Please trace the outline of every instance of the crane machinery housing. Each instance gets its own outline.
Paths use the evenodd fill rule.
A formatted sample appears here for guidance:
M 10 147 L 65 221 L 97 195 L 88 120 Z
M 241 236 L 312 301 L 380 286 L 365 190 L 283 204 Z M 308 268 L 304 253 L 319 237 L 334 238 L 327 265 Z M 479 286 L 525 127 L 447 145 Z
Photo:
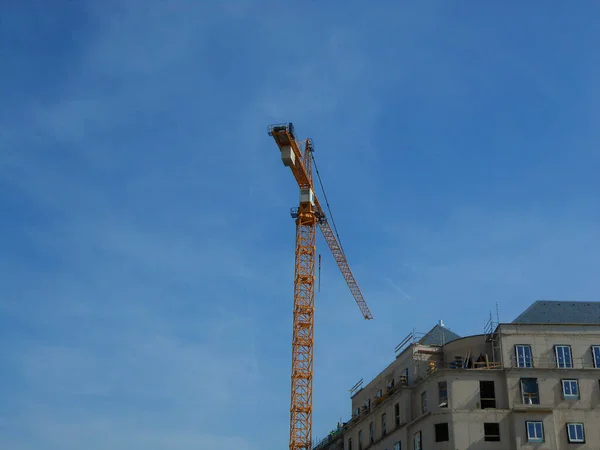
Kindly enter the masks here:
M 275 141 L 279 148 L 283 164 L 290 168 L 300 190 L 299 206 L 292 209 L 291 214 L 296 223 L 293 329 L 289 450 L 310 450 L 312 439 L 312 387 L 314 371 L 313 361 L 316 246 L 316 227 L 319 227 L 365 319 L 369 320 L 373 318 L 348 264 L 338 236 L 331 227 L 327 216 L 315 194 L 313 179 L 314 147 L 311 139 L 304 140 L 303 151 L 301 143 L 295 139 L 293 123 L 269 125 L 268 133 Z

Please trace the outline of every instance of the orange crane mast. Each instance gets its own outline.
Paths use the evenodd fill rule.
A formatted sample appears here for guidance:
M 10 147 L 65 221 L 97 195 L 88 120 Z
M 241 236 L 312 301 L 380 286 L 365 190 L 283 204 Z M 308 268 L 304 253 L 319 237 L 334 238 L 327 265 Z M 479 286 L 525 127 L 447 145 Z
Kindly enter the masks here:
M 373 318 L 351 271 L 338 238 L 331 227 L 327 217 L 314 192 L 313 177 L 313 144 L 311 139 L 304 140 L 304 152 L 295 137 L 293 123 L 269 125 L 269 135 L 273 137 L 279 148 L 284 165 L 290 168 L 300 190 L 299 208 L 293 208 L 291 213 L 296 222 L 296 235 L 293 328 L 291 388 L 290 425 L 289 450 L 311 450 L 312 436 L 312 386 L 314 371 L 313 361 L 314 329 L 315 270 L 316 258 L 316 229 L 318 225 L 365 319 L 369 320 Z

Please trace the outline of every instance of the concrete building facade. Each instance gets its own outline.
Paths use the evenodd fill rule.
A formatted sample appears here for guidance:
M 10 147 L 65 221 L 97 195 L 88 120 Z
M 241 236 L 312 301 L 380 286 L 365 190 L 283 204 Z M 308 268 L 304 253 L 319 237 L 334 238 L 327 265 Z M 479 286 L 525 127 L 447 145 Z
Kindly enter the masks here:
M 494 324 L 490 319 L 485 334 L 460 337 L 440 324 L 421 337 L 412 332 L 398 348 L 395 360 L 366 386 L 357 385 L 351 398 L 352 410 L 351 419 L 315 448 L 319 450 L 453 450 L 571 449 L 584 450 L 600 450 L 600 302 L 575 302 L 537 301 L 511 323 Z

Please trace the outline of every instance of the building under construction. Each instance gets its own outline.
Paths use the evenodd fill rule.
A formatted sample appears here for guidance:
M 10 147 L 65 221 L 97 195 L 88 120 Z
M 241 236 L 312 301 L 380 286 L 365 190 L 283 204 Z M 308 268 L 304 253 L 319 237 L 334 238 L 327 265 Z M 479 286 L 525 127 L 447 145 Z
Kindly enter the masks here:
M 537 301 L 510 323 L 498 323 L 490 319 L 483 334 L 461 337 L 448 329 L 441 322 L 426 334 L 411 333 L 396 347 L 396 359 L 366 386 L 360 381 L 351 391 L 351 419 L 337 428 L 314 448 L 320 450 L 464 450 L 559 449 L 598 450 L 600 446 L 600 302 Z

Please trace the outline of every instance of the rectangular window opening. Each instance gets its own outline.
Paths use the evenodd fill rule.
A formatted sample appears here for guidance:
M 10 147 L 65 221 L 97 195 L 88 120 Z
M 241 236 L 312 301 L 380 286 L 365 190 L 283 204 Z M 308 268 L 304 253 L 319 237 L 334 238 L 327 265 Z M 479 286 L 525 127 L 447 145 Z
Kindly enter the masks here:
M 496 442 L 500 441 L 500 430 L 499 423 L 484 423 L 484 441 Z
M 399 441 L 394 444 L 394 450 L 401 450 L 401 442 Z
M 362 430 L 359 430 L 358 435 L 358 450 L 363 450 L 363 434 Z
M 531 349 L 531 345 L 515 345 L 515 354 L 516 366 L 520 368 L 529 368 L 533 367 L 533 362 Z
M 544 436 L 543 423 L 540 421 L 526 421 L 527 439 L 528 442 L 539 443 L 544 442 Z
M 522 401 L 523 404 L 540 404 L 539 393 L 539 389 L 538 384 L 536 378 L 521 378 L 520 383 L 521 387 Z
M 448 406 L 448 393 L 447 382 L 445 381 L 442 381 L 438 382 L 438 387 L 439 407 L 442 408 L 447 408 Z
M 383 413 L 381 417 L 381 423 L 382 431 L 382 435 L 385 436 L 387 435 L 387 420 L 386 413 Z
M 570 443 L 585 443 L 584 427 L 583 423 L 567 423 L 567 427 L 568 441 Z
M 421 393 L 421 411 L 423 414 L 427 412 L 428 411 L 427 404 L 427 391 L 425 391 Z
M 496 404 L 495 389 L 494 381 L 480 381 L 480 405 L 481 409 L 485 409 L 496 408 Z
M 579 399 L 578 379 L 562 379 L 562 383 L 563 399 Z
M 370 422 L 369 427 L 369 440 L 370 444 L 373 444 L 374 440 L 374 436 L 375 432 L 374 427 L 374 422 Z
M 394 407 L 395 419 L 395 425 L 398 426 L 400 425 L 400 407 L 399 403 L 396 403 Z
M 353 450 L 352 445 L 352 438 L 349 438 L 348 441 L 348 450 Z
M 419 431 L 413 435 L 413 450 L 422 450 L 421 441 L 421 431 Z
M 573 366 L 571 348 L 571 346 L 567 345 L 555 345 L 556 368 L 572 368 Z
M 437 423 L 439 424 L 435 424 L 435 441 L 438 442 L 442 442 L 449 441 L 449 428 L 448 423 Z

